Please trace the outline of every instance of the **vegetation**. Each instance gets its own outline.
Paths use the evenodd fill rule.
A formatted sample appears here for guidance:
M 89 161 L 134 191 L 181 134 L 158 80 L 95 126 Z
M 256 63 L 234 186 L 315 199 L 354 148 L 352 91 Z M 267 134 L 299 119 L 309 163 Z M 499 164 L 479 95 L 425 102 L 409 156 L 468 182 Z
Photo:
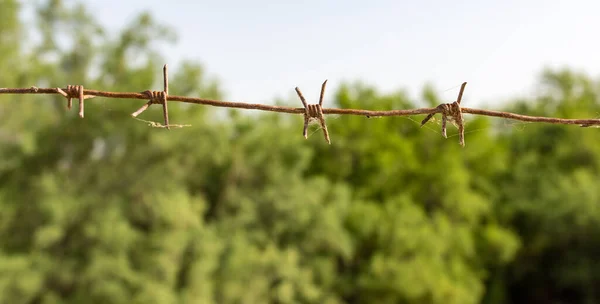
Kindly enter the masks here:
M 87 103 L 85 120 L 66 110 L 62 97 L 11 95 L 0 100 L 0 303 L 524 303 L 600 302 L 595 286 L 600 286 L 600 186 L 600 144 L 597 129 L 535 124 L 506 127 L 505 121 L 468 117 L 468 145 L 465 149 L 402 118 L 369 119 L 345 116 L 327 121 L 336 142 L 329 147 L 319 135 L 305 141 L 299 133 L 302 117 L 273 114 L 249 115 L 237 111 L 219 112 L 211 107 L 170 104 L 171 117 L 193 126 L 169 131 L 151 128 L 129 116 L 137 104 L 97 98 Z M 59 0 L 39 2 L 35 21 L 37 40 L 31 37 L 19 15 L 22 6 L 17 0 L 0 0 L 0 83 L 3 87 L 60 86 L 70 83 L 116 91 L 140 91 L 160 86 L 161 57 L 156 43 L 174 43 L 174 32 L 144 13 L 116 36 L 107 34 L 83 5 L 68 6 Z M 512 101 L 506 106 L 521 113 L 569 117 L 590 117 L 600 112 L 599 83 L 584 75 L 565 70 L 544 72 L 539 85 L 543 92 L 537 99 Z M 416 106 L 404 93 L 380 94 L 372 87 L 350 82 L 337 91 L 334 102 L 339 107 L 366 107 L 376 103 L 380 109 L 398 109 Z M 223 92 L 198 63 L 188 62 L 172 71 L 171 94 L 221 98 Z M 433 104 L 442 102 L 430 87 L 422 95 Z M 161 122 L 161 111 L 149 110 L 143 116 Z

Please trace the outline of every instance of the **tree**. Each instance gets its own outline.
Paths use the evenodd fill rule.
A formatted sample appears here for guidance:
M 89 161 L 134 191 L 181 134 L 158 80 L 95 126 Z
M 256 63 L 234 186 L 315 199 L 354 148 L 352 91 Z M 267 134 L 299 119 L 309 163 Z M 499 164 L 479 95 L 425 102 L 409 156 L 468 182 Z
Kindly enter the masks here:
M 499 182 L 504 190 L 500 200 L 505 218 L 521 236 L 525 245 L 510 267 L 506 276 L 508 292 L 514 302 L 567 302 L 593 303 L 600 299 L 594 289 L 600 282 L 598 263 L 594 262 L 600 248 L 598 241 L 600 214 L 597 205 L 600 193 L 595 185 L 599 175 L 600 147 L 597 143 L 594 129 L 563 127 L 548 125 L 529 125 L 523 130 L 512 132 L 504 137 L 509 146 L 508 166 L 512 169 L 506 172 Z M 543 75 L 541 96 L 533 102 L 519 102 L 514 105 L 519 111 L 532 114 L 569 117 L 587 116 L 591 113 L 598 113 L 600 108 L 597 85 L 584 75 L 565 70 L 554 71 L 548 70 Z

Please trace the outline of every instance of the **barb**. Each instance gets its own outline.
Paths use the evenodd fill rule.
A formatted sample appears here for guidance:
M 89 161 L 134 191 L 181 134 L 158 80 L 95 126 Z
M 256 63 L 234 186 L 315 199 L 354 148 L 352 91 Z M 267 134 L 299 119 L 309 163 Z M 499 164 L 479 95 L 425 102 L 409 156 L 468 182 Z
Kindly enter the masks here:
M 146 110 L 150 105 L 155 104 L 162 104 L 163 108 L 163 115 L 165 123 L 164 126 L 165 128 L 170 129 L 168 114 L 167 100 L 168 92 L 168 67 L 166 63 L 163 68 L 164 90 L 162 91 L 153 91 L 147 90 L 141 93 L 146 95 L 149 101 L 135 112 L 130 115 L 135 118 Z
M 442 135 L 447 139 L 447 134 L 446 129 L 448 119 L 449 120 L 457 125 L 459 133 L 459 144 L 464 147 L 465 146 L 464 135 L 464 123 L 461 109 L 460 104 L 467 82 L 464 82 L 461 86 L 457 100 L 455 102 L 451 103 L 440 104 L 437 108 L 442 114 Z M 427 123 L 436 113 L 431 113 L 425 117 L 421 123 L 421 127 Z
M 318 121 L 324 133 L 324 136 L 329 145 L 331 143 L 330 138 L 324 118 L 322 106 L 323 101 L 324 93 L 326 86 L 327 80 L 325 80 L 322 85 L 321 90 L 319 102 L 318 104 L 307 104 L 307 103 L 299 88 L 297 86 L 295 89 L 304 107 L 304 122 L 303 135 L 307 140 L 307 135 L 308 127 L 309 123 L 314 120 Z
M 64 90 L 60 88 L 55 88 L 57 93 L 64 96 L 67 100 L 67 108 L 70 110 L 72 107 L 72 98 L 79 98 L 79 116 L 84 119 L 84 100 L 96 97 L 92 95 L 85 95 L 83 86 L 79 85 L 68 85 L 66 89 Z M 38 92 L 38 88 L 34 87 L 30 87 L 35 91 Z
M 309 122 L 316 120 L 322 127 L 326 141 L 330 143 L 329 135 L 323 115 L 335 114 L 342 115 L 354 115 L 370 117 L 403 116 L 427 115 L 420 125 L 427 123 L 437 113 L 442 114 L 442 135 L 446 137 L 446 125 L 449 120 L 457 125 L 459 133 L 459 143 L 464 146 L 464 125 L 463 114 L 469 114 L 502 118 L 526 122 L 573 125 L 578 125 L 582 127 L 600 127 L 600 119 L 576 119 L 530 116 L 507 112 L 469 108 L 460 105 L 466 83 L 462 84 L 460 92 L 456 101 L 452 103 L 441 104 L 434 108 L 425 108 L 383 111 L 358 109 L 322 108 L 324 93 L 327 81 L 322 84 L 319 104 L 308 104 L 297 87 L 296 91 L 303 104 L 302 108 L 217 100 L 173 95 L 168 95 L 168 81 L 167 64 L 163 68 L 164 86 L 163 91 L 126 92 L 112 92 L 86 89 L 79 85 L 75 86 L 70 85 L 65 88 L 38 88 L 33 86 L 28 88 L 0 88 L 0 94 L 59 94 L 67 99 L 67 109 L 72 107 L 72 98 L 79 98 L 79 116 L 83 118 L 84 112 L 84 100 L 95 97 L 126 99 L 148 100 L 148 102 L 131 115 L 136 117 L 146 110 L 151 104 L 161 104 L 163 108 L 163 114 L 165 122 L 164 127 L 169 128 L 167 100 L 171 101 L 220 107 L 235 108 L 293 114 L 303 114 L 305 122 L 303 134 L 307 138 L 307 127 Z

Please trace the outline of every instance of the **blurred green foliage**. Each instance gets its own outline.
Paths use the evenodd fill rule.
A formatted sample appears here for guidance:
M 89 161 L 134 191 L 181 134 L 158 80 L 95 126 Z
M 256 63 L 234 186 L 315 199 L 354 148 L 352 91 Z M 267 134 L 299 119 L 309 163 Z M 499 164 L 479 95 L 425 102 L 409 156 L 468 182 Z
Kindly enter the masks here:
M 534 124 L 507 127 L 503 121 L 469 117 L 467 128 L 467 148 L 419 128 L 418 124 L 402 118 L 371 119 L 345 116 L 327 122 L 335 144 L 327 146 L 319 135 L 305 140 L 299 134 L 302 117 L 273 114 L 248 115 L 237 111 L 222 112 L 208 107 L 170 104 L 171 118 L 193 127 L 173 130 L 154 129 L 128 116 L 138 106 L 131 101 L 95 99 L 87 103 L 85 120 L 66 110 L 64 97 L 9 95 L 0 100 L 0 303 L 513 303 L 594 303 L 600 301 L 596 287 L 600 285 L 600 186 L 600 146 L 596 129 Z M 35 24 L 24 24 L 20 19 L 21 4 L 15 0 L 0 0 L 0 84 L 5 87 L 63 86 L 66 82 L 115 91 L 141 91 L 160 85 L 160 43 L 173 43 L 177 35 L 144 12 L 116 35 L 106 33 L 82 4 L 54 0 L 37 2 Z M 539 99 L 514 101 L 507 107 L 520 113 L 572 117 L 596 116 L 600 111 L 598 83 L 583 75 L 564 70 L 546 72 L 541 78 Z M 335 106 L 392 109 L 415 107 L 415 103 L 401 92 L 385 95 L 359 83 L 347 83 L 335 93 Z M 171 94 L 222 98 L 220 86 L 195 62 L 186 62 L 172 74 Z M 442 101 L 429 86 L 422 95 L 432 106 Z M 160 122 L 161 113 L 155 109 L 145 112 L 143 117 Z

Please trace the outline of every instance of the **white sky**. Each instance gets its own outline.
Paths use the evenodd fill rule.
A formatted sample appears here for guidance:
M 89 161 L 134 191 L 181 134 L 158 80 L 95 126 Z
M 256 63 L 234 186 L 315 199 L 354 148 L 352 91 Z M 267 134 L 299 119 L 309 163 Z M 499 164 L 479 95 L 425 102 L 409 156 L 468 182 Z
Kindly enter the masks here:
M 87 0 L 88 4 L 102 24 L 112 29 L 119 29 L 141 10 L 150 10 L 157 19 L 173 27 L 178 33 L 178 44 L 165 50 L 171 72 L 177 68 L 177 63 L 184 58 L 199 59 L 209 74 L 218 76 L 230 100 L 263 103 L 271 103 L 275 97 L 295 98 L 294 87 L 299 86 L 308 98 L 316 101 L 322 80 L 329 79 L 327 97 L 331 97 L 342 81 L 362 80 L 386 93 L 404 87 L 415 98 L 419 98 L 424 83 L 432 83 L 444 98 L 453 100 L 461 82 L 468 81 L 464 104 L 476 105 L 486 104 L 533 93 L 533 87 L 544 67 L 568 67 L 596 77 L 600 74 L 600 48 L 598 32 L 600 28 L 600 1 L 513 0 L 497 1 L 413 1 L 373 0 L 369 1 L 347 0 L 325 1 L 321 0 L 289 1 L 260 0 L 184 1 L 149 0 Z

